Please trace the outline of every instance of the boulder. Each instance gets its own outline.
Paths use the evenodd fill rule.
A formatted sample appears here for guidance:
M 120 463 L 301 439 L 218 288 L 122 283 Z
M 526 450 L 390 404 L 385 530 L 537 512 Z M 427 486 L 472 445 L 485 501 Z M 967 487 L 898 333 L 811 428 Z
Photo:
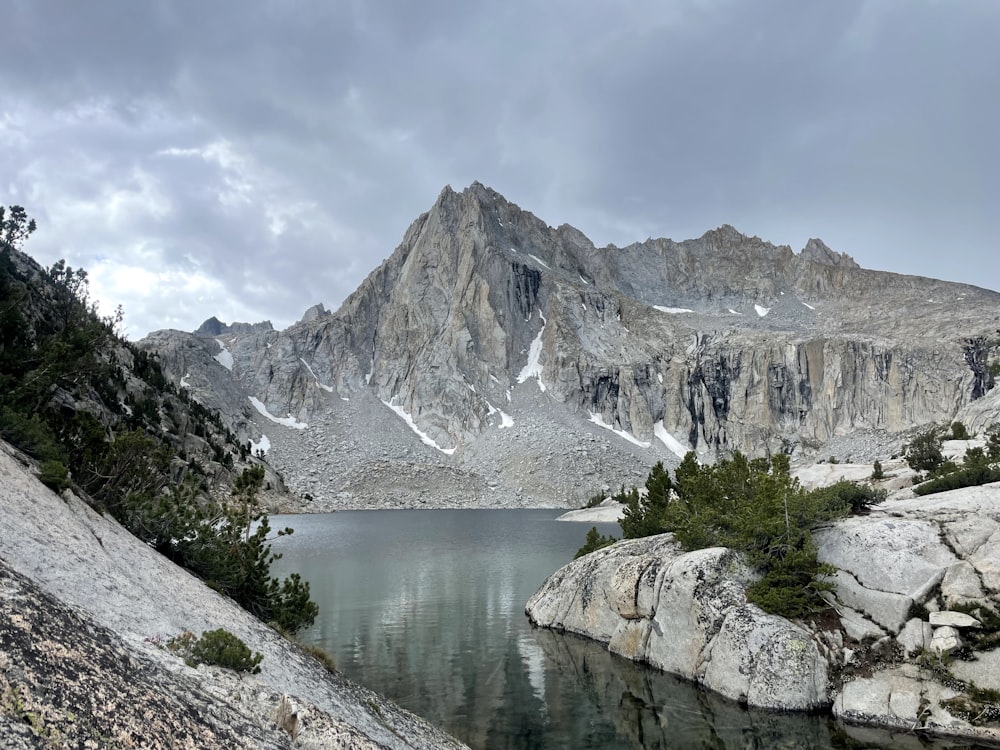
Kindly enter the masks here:
M 969 615 L 961 612 L 951 611 L 938 611 L 929 613 L 929 621 L 930 625 L 936 628 L 943 626 L 949 626 L 953 628 L 977 628 L 981 627 L 980 621 Z
M 930 646 L 933 635 L 933 629 L 930 623 L 923 621 L 918 618 L 911 618 L 906 624 L 895 639 L 902 647 L 906 656 L 915 656 Z
M 961 648 L 963 644 L 957 629 L 949 626 L 935 628 L 929 647 L 931 651 L 942 656 L 947 655 Z
M 611 652 L 696 681 L 721 694 L 749 705 L 781 710 L 809 710 L 829 705 L 827 662 L 810 632 L 782 618 L 767 614 L 746 601 L 745 589 L 755 576 L 741 555 L 724 548 L 711 548 L 684 553 L 668 535 L 621 542 L 574 561 L 551 576 L 527 603 L 526 612 L 534 624 L 571 631 L 607 643 Z
M 877 672 L 868 677 L 857 678 L 847 683 L 835 698 L 832 709 L 836 716 L 849 721 L 909 730 L 922 725 L 926 718 L 924 714 L 929 696 L 935 698 L 934 704 L 959 695 L 956 691 L 923 679 L 919 669 L 914 665 L 909 664 Z

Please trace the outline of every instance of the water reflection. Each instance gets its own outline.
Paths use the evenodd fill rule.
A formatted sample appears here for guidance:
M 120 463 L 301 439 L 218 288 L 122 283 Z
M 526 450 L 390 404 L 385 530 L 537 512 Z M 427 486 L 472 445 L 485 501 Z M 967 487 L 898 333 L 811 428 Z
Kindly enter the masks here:
M 531 627 L 523 613 L 524 603 L 550 573 L 569 560 L 582 542 L 586 526 L 554 522 L 555 511 L 372 511 L 275 518 L 274 527 L 293 526 L 297 532 L 274 546 L 285 555 L 276 568 L 282 574 L 298 570 L 309 581 L 322 613 L 303 639 L 326 647 L 344 673 L 440 726 L 474 748 L 548 749 L 593 748 L 782 748 L 925 747 L 917 737 L 841 727 L 826 718 L 751 711 L 676 679 L 612 656 L 598 643 Z M 934 747 L 970 747 L 942 742 Z

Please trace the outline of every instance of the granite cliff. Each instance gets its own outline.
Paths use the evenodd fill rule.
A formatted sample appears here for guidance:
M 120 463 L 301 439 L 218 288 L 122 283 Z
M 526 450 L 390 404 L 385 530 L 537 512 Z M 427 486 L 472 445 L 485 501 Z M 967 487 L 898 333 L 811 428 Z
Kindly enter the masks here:
M 211 319 L 197 332 L 156 331 L 139 345 L 158 352 L 165 371 L 205 404 L 220 410 L 238 436 L 266 449 L 293 489 L 315 498 L 317 508 L 435 504 L 499 505 L 575 504 L 604 487 L 637 482 L 657 459 L 672 464 L 689 448 L 707 458 L 736 449 L 753 454 L 784 451 L 803 458 L 849 452 L 862 459 L 921 425 L 952 420 L 993 394 L 1000 293 L 969 286 L 866 269 L 814 238 L 798 253 L 724 226 L 691 241 L 649 240 L 624 247 L 596 248 L 580 231 L 565 225 L 553 228 L 477 182 L 460 193 L 444 188 L 431 210 L 414 221 L 399 246 L 334 313 L 315 305 L 290 329 L 275 332 L 269 323 L 227 326 Z M 992 417 L 969 413 L 974 423 Z M 843 436 L 859 437 L 844 448 Z

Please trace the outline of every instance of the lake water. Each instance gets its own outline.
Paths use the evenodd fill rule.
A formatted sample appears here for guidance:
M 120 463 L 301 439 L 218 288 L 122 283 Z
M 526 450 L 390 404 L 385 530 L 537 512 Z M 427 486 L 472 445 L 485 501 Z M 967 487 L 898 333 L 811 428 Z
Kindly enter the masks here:
M 285 556 L 273 566 L 278 576 L 301 572 L 321 610 L 315 626 L 299 634 L 303 641 L 325 647 L 343 673 L 448 731 L 475 749 L 584 748 L 788 748 L 931 747 L 914 736 L 840 726 L 825 717 L 805 717 L 749 711 L 680 680 L 610 655 L 603 645 L 530 626 L 523 605 L 549 574 L 572 559 L 590 525 L 554 521 L 558 510 L 427 510 L 423 511 L 350 511 L 331 514 L 272 517 L 272 528 L 294 527 L 294 535 L 276 540 L 273 548 Z M 601 533 L 617 532 L 617 525 L 598 525 Z

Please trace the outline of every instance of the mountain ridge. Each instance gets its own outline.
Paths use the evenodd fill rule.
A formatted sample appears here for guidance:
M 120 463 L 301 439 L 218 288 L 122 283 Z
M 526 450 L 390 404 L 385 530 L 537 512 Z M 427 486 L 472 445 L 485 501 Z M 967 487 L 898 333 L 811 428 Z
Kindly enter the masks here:
M 246 400 L 253 395 L 274 415 L 291 415 L 300 422 L 337 421 L 347 398 L 366 402 L 359 424 L 338 423 L 334 437 L 400 419 L 410 425 L 418 464 L 439 462 L 469 475 L 482 489 L 471 503 L 492 505 L 495 493 L 511 493 L 518 503 L 573 504 L 600 487 L 631 480 L 656 460 L 677 461 L 677 445 L 695 450 L 706 460 L 727 452 L 815 454 L 825 443 L 861 429 L 891 441 L 922 424 L 947 420 L 992 389 L 993 332 L 1000 326 L 1000 294 L 971 286 L 860 268 L 851 257 L 811 239 L 799 254 L 724 225 L 693 240 L 652 239 L 626 246 L 598 248 L 573 226 L 552 227 L 478 182 L 459 193 L 445 186 L 430 210 L 415 219 L 396 248 L 332 314 L 314 307 L 285 331 L 243 323 L 201 340 L 206 352 L 224 344 L 236 359 L 229 379 L 202 356 L 203 383 L 193 393 L 231 415 L 236 432 L 254 440 L 263 429 Z M 354 445 L 369 457 L 324 463 L 322 473 L 349 473 L 354 479 L 300 483 L 300 492 L 374 504 L 373 498 L 348 498 L 367 461 L 399 460 L 406 450 Z M 157 331 L 139 345 L 159 351 L 165 370 L 180 379 L 179 336 Z M 288 477 L 303 477 L 307 456 L 266 424 L 284 469 Z M 544 416 L 554 426 L 532 451 L 507 445 L 506 434 L 532 442 L 523 425 Z M 547 466 L 558 472 L 581 472 L 538 493 L 530 490 Z M 597 443 L 601 456 L 577 447 Z

